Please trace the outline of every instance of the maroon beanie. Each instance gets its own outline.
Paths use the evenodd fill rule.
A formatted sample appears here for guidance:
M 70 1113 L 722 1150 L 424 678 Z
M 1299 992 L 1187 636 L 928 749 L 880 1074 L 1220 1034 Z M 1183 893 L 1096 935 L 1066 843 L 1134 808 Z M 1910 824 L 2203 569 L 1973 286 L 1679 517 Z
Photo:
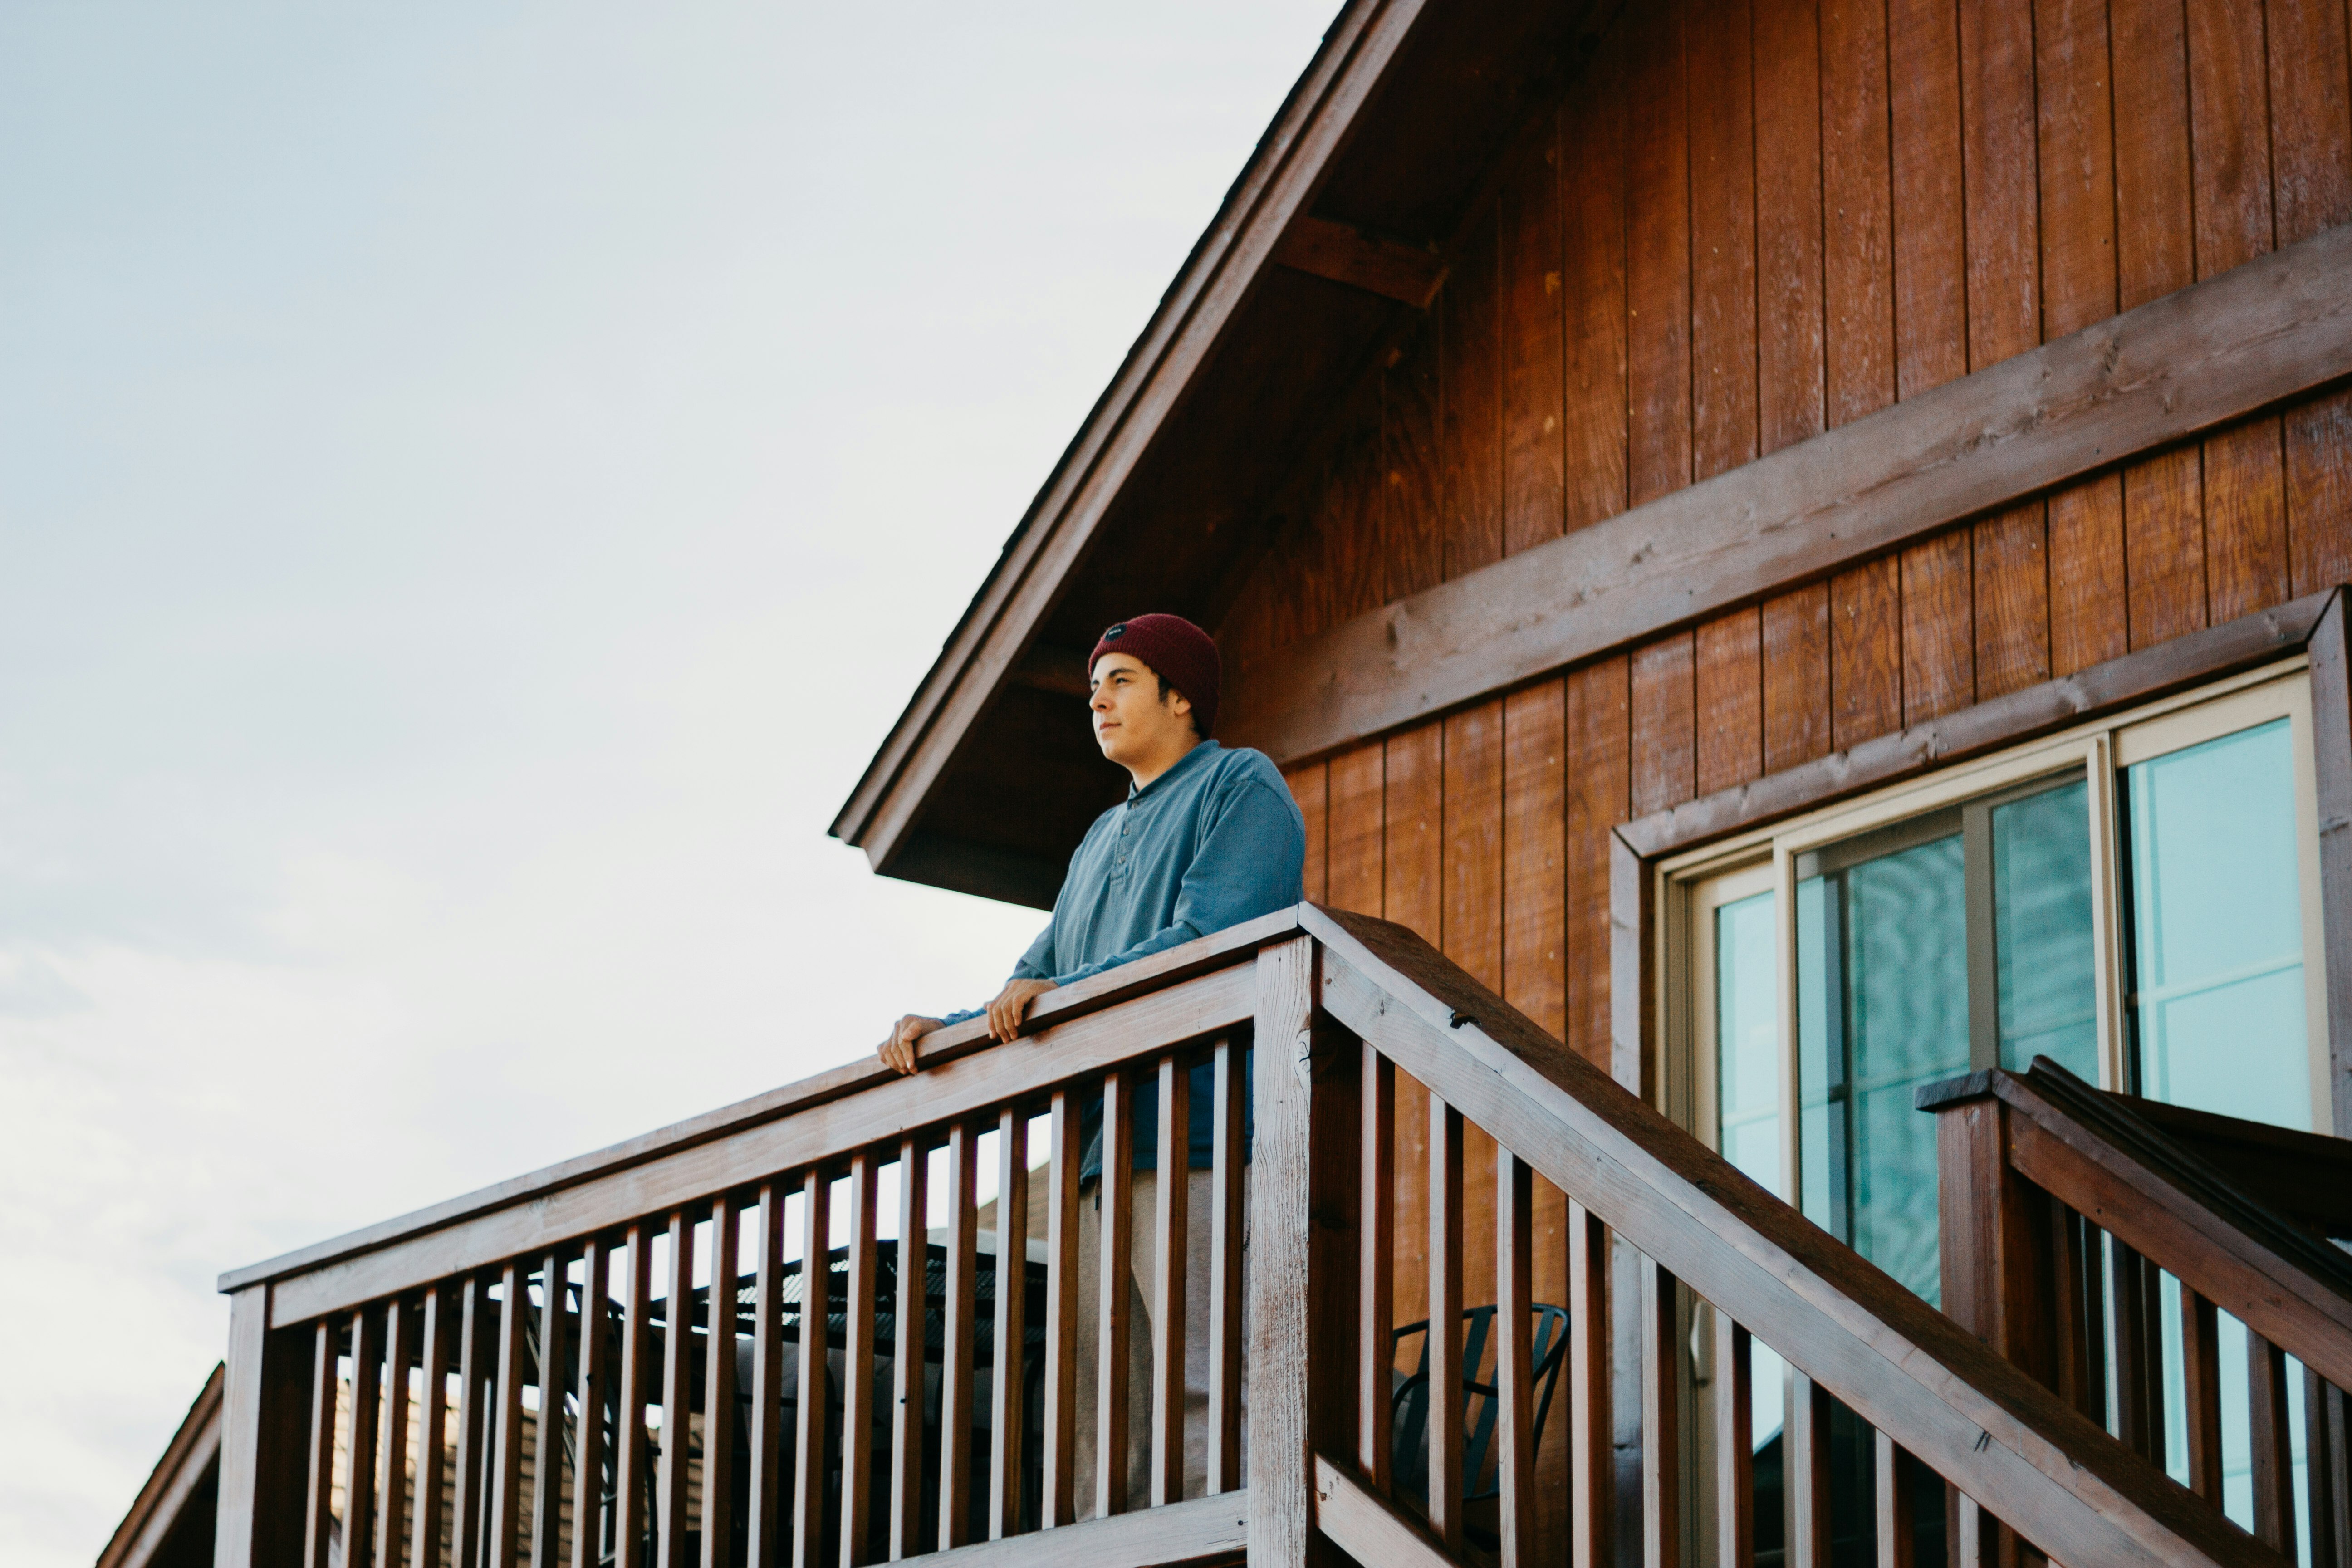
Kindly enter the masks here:
M 1189 700 L 1199 732 L 1205 739 L 1213 733 L 1221 680 L 1221 663 L 1216 645 L 1207 633 L 1181 616 L 1157 613 L 1143 615 L 1108 627 L 1102 635 L 1087 661 L 1088 676 L 1106 653 L 1124 653 L 1136 658 Z

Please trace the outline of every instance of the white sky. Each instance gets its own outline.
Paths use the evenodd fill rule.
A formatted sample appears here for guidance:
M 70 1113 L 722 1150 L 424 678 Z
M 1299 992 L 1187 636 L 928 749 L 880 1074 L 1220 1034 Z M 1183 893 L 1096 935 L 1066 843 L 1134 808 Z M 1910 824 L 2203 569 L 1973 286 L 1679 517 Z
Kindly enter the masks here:
M 644 7 L 579 3 L 348 8 L 18 4 L 0 9 L 0 1559 L 22 1568 L 90 1563 L 216 1357 L 226 1332 L 215 1273 L 749 1094 L 863 1053 L 897 1012 L 983 998 L 1040 917 L 877 879 L 823 829 L 1308 58 L 1338 0 Z

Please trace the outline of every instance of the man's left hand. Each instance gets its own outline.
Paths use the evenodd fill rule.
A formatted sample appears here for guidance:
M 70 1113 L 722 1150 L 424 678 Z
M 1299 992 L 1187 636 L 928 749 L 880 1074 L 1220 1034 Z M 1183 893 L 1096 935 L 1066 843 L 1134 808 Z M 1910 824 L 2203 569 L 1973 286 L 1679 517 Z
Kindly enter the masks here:
M 989 1003 L 986 1010 L 991 1037 L 1001 1042 L 1009 1042 L 1016 1037 L 1022 1022 L 1035 997 L 1055 988 L 1055 983 L 1049 980 L 1016 978 L 1009 981 L 996 997 Z

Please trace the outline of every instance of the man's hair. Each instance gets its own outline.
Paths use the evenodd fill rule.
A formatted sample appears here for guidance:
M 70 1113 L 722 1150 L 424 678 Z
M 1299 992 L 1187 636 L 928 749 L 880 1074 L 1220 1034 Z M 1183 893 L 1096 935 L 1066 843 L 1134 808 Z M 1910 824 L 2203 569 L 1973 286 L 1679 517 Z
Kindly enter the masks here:
M 1187 719 L 1197 741 L 1208 738 L 1202 730 L 1197 705 L 1188 710 Z M 1160 702 L 1165 705 L 1171 690 L 1170 683 L 1167 677 L 1152 670 L 1158 686 Z

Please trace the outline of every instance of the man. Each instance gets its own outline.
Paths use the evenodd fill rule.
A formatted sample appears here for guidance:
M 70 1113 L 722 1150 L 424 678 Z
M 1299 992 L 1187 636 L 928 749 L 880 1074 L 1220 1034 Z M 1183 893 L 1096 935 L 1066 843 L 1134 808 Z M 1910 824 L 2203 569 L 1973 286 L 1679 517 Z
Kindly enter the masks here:
M 1132 779 L 1127 799 L 1095 821 L 1074 855 L 1048 924 L 1022 957 L 1003 988 L 984 1008 L 993 1039 L 1012 1041 L 1036 997 L 1055 988 L 1300 901 L 1305 843 L 1304 819 L 1273 762 L 1254 749 L 1226 749 L 1213 739 L 1222 671 L 1215 644 L 1203 630 L 1176 615 L 1150 614 L 1112 626 L 1100 637 L 1089 658 L 1089 709 L 1097 745 Z M 945 1024 L 979 1015 L 969 1011 L 949 1020 L 911 1014 L 900 1019 L 877 1054 L 902 1074 L 916 1070 L 918 1040 Z

